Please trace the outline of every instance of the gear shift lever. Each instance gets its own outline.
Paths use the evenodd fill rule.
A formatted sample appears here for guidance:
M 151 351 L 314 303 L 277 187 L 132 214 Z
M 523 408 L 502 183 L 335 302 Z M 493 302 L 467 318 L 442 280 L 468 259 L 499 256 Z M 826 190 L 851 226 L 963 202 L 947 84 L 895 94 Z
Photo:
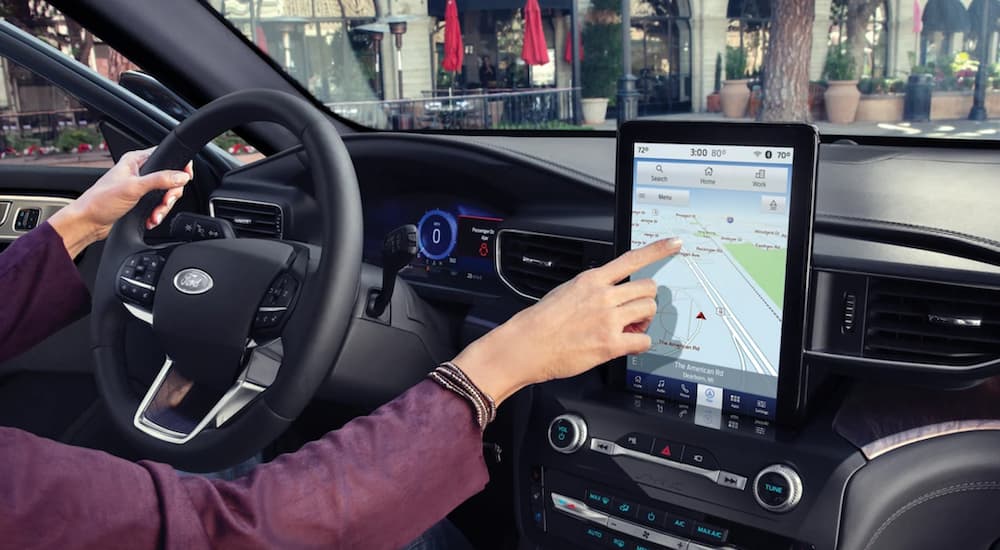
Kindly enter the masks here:
M 388 233 L 384 239 L 382 249 L 382 286 L 380 291 L 370 297 L 365 311 L 370 317 L 377 318 L 381 316 L 389 305 L 394 289 L 395 280 L 399 271 L 413 260 L 417 253 L 417 225 L 409 224 L 397 228 Z

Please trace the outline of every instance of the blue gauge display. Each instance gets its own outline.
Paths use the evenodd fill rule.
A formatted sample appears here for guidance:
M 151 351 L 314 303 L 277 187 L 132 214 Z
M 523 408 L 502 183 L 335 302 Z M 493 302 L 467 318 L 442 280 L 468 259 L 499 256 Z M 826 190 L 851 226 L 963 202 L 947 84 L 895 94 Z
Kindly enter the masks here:
M 457 239 L 457 223 L 455 217 L 449 213 L 438 209 L 434 209 L 426 212 L 420 220 L 418 226 L 418 242 L 420 250 L 426 258 L 433 260 L 442 260 L 450 256 L 455 247 Z

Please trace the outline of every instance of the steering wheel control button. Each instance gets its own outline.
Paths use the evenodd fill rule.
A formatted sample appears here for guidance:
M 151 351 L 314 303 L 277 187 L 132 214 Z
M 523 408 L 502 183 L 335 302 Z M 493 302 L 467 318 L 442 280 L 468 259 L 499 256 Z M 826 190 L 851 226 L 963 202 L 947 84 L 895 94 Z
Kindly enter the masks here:
M 653 445 L 653 438 L 648 435 L 631 432 L 617 441 L 618 445 L 624 448 L 643 453 L 650 453 Z
M 708 451 L 699 447 L 689 446 L 685 446 L 681 462 L 689 465 L 708 470 L 717 470 L 719 466 L 717 461 L 713 455 Z
M 799 503 L 803 492 L 803 487 L 801 479 L 795 470 L 785 465 L 777 464 L 765 468 L 759 472 L 754 481 L 753 490 L 755 498 L 759 505 L 767 510 L 778 513 L 790 511 Z
M 146 309 L 151 309 L 154 299 L 156 286 L 162 271 L 165 260 L 163 256 L 157 253 L 140 253 L 129 257 L 123 264 L 118 273 L 118 281 L 116 287 L 117 293 L 120 298 L 130 303 L 138 305 Z
M 673 441 L 658 438 L 654 440 L 650 454 L 658 458 L 674 461 L 681 461 L 685 447 L 684 445 Z
M 190 242 L 226 238 L 235 238 L 235 234 L 228 220 L 214 218 L 192 213 L 178 213 L 170 224 L 170 237 Z
M 566 454 L 571 454 L 582 448 L 587 438 L 587 427 L 586 423 L 580 416 L 573 414 L 564 414 L 557 417 L 550 423 L 548 431 L 548 437 L 549 443 L 553 450 Z
M 717 483 L 722 486 L 738 490 L 744 490 L 747 483 L 747 478 L 727 471 L 720 471 Z
M 282 307 L 287 308 L 290 304 L 296 292 L 298 283 L 291 274 L 285 273 L 278 277 L 269 288 L 261 305 L 262 308 L 267 308 Z

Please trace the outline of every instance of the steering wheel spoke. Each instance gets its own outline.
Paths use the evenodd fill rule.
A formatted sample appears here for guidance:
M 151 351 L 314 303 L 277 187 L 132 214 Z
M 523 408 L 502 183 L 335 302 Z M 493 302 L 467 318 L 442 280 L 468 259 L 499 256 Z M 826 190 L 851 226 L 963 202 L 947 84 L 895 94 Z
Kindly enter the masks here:
M 167 357 L 158 374 L 142 399 L 133 419 L 133 424 L 139 431 L 164 442 L 182 445 L 196 437 L 205 430 L 219 429 L 243 410 L 269 387 L 275 381 L 283 359 L 283 347 L 280 338 L 262 345 L 248 344 L 246 364 L 233 384 L 218 398 L 208 404 L 203 391 L 176 369 L 173 360 Z

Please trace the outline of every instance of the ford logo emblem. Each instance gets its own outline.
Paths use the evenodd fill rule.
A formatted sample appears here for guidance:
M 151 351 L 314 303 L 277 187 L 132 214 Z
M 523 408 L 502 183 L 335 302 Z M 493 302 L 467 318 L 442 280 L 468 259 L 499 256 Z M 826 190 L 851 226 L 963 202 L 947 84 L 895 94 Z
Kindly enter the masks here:
M 202 294 L 212 289 L 214 284 L 212 277 L 204 271 L 196 268 L 189 268 L 179 271 L 174 277 L 173 282 L 176 289 L 182 293 L 192 295 Z

